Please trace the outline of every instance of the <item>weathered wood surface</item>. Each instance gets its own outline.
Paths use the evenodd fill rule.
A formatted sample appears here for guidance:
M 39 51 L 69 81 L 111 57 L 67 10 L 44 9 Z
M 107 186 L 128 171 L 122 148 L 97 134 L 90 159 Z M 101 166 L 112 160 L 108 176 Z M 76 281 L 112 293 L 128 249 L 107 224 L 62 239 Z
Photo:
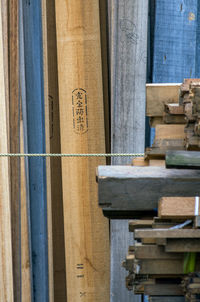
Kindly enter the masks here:
M 145 136 L 145 98 L 146 92 L 145 86 L 146 82 L 147 54 L 147 32 L 148 10 L 148 0 L 108 0 L 109 30 L 110 67 L 111 115 L 111 151 L 115 153 L 122 152 L 144 152 Z M 120 302 L 124 300 L 128 302 L 133 301 L 140 301 L 141 297 L 134 297 L 132 293 L 127 291 L 124 284 L 126 274 L 120 264 L 124 258 L 124 254 L 132 240 L 131 235 L 127 232 L 128 228 L 128 221 L 111 220 L 111 294 L 110 296 L 111 302 Z M 112 158 L 112 165 L 121 164 L 131 164 L 130 159 L 124 158 Z
M 52 208 L 52 231 L 53 239 L 52 237 L 53 251 L 53 266 L 54 292 L 54 297 L 55 301 L 64 302 L 66 301 L 66 279 L 65 258 L 64 235 L 64 224 L 63 209 L 61 171 L 61 158 L 51 158 L 50 163 L 51 190 Z M 49 112 L 45 113 L 49 115 L 49 147 L 51 153 L 61 153 L 60 138 L 59 102 L 58 91 L 58 81 L 57 58 L 56 32 L 55 9 L 55 0 L 43 1 L 44 9 L 44 14 L 46 10 L 46 31 L 47 65 L 47 81 L 48 83 L 46 99 L 46 106 L 47 104 L 47 94 L 48 96 L 48 106 Z M 50 279 L 48 284 L 51 284 Z
M 183 254 L 179 253 L 168 253 L 166 252 L 164 247 L 162 246 L 152 245 L 148 245 L 136 244 L 134 248 L 134 254 L 136 259 L 150 259 L 154 260 L 163 259 L 169 260 L 170 259 L 183 259 Z
M 200 180 L 200 171 L 196 170 L 172 170 L 161 167 L 139 167 L 117 166 L 100 166 L 97 173 L 99 190 L 99 205 L 104 208 L 106 207 L 120 210 L 150 210 L 155 209 L 158 205 L 158 200 L 162 197 L 174 197 L 178 196 L 181 197 L 199 196 L 200 192 L 199 182 Z
M 22 292 L 21 296 L 22 302 L 32 301 L 33 297 L 32 267 L 32 255 L 31 234 L 30 211 L 30 199 L 29 176 L 29 167 L 28 158 L 22 158 L 21 161 L 20 171 L 21 173 L 21 247 L 22 251 L 21 258 L 21 292 Z M 26 96 L 26 87 L 25 72 L 24 59 L 25 61 L 24 52 L 24 34 L 23 11 L 23 0 L 19 0 L 19 17 L 21 21 L 19 24 L 19 74 L 20 83 L 19 81 L 20 90 L 21 110 L 20 140 L 20 148 L 21 148 L 20 152 L 28 153 L 28 142 L 27 119 Z
M 19 153 L 20 147 L 20 118 L 19 85 L 19 26 L 18 28 L 19 20 L 19 5 L 18 1 L 12 0 L 8 2 L 8 59 L 9 81 L 9 117 L 10 153 Z M 10 180 L 11 184 L 11 211 L 12 233 L 13 268 L 14 292 L 14 299 L 16 302 L 20 302 L 21 292 L 21 274 L 20 265 L 21 261 L 20 248 L 20 159 L 16 157 L 11 159 L 10 160 L 10 170 L 11 176 Z
M 200 209 L 196 209 L 195 204 L 196 206 L 195 197 L 164 197 L 159 201 L 158 208 L 158 216 L 161 218 L 171 219 L 172 218 L 184 218 L 182 219 L 193 218 L 195 216 L 200 214 Z
M 183 258 L 181 259 L 166 259 L 162 260 L 162 259 L 157 260 L 147 259 L 142 259 L 140 262 L 139 260 L 139 265 L 140 269 L 139 270 L 139 274 L 160 275 L 180 275 L 184 274 L 184 260 Z M 198 262 L 196 266 L 197 272 L 200 267 L 200 263 Z
M 0 300 L 5 301 L 14 302 L 13 275 L 12 245 L 11 218 L 11 210 L 10 201 L 11 203 L 9 172 L 9 159 L 1 157 L 0 160 L 0 198 L 1 202 L 0 213 L 0 243 L 1 241 L 0 250 Z M 2 1 L 0 1 L 0 108 L 1 112 L 0 127 L 0 153 L 8 153 L 8 145 L 9 139 L 8 130 L 7 115 L 8 117 L 7 108 L 7 101 L 8 91 L 6 92 L 7 85 L 6 84 L 6 77 L 8 80 L 8 72 L 7 68 L 4 68 L 4 56 L 3 35 L 2 22 L 3 8 Z
M 56 14 L 57 43 L 58 57 L 59 100 L 60 110 L 61 140 L 61 153 L 105 153 L 105 147 L 102 72 L 99 13 L 99 0 L 93 0 L 79 0 L 71 1 L 59 0 L 55 2 Z M 65 244 L 67 281 L 67 298 L 69 302 L 85 301 L 90 302 L 97 301 L 109 301 L 109 229 L 107 219 L 103 217 L 102 211 L 98 207 L 97 186 L 95 182 L 95 168 L 100 164 L 105 163 L 105 159 L 95 158 L 81 158 L 68 159 L 64 158 L 62 163 L 63 201 L 64 210 Z
M 42 33 L 42 23 L 41 0 L 35 0 L 34 2 L 30 1 L 23 1 L 24 48 L 24 56 L 26 95 L 26 101 L 28 149 L 28 153 L 45 153 L 45 121 L 44 114 L 45 110 L 44 105 L 43 64 Z M 48 281 L 48 255 L 47 212 L 46 179 L 46 163 L 45 158 L 29 158 L 29 175 L 31 230 L 31 237 L 32 249 L 31 260 L 32 264 L 33 298 L 37 301 L 48 301 L 49 296 Z
M 198 239 L 193 238 L 191 239 L 183 238 L 185 239 L 176 238 L 178 239 L 167 239 L 167 241 L 165 247 L 165 251 L 168 252 L 182 252 L 180 253 L 189 252 L 200 252 L 200 240 Z
M 154 295 L 161 296 L 159 295 L 166 296 L 179 296 L 184 294 L 182 289 L 180 285 L 174 284 L 158 284 L 154 285 L 145 285 L 144 288 L 144 294 L 149 295 Z
M 139 228 L 143 228 L 147 227 L 148 228 L 152 227 L 153 221 L 154 220 L 144 220 L 138 219 L 140 220 L 133 220 L 129 221 L 129 230 L 130 232 L 134 232 L 135 229 Z
M 166 156 L 166 166 L 167 168 L 186 169 L 200 169 L 200 152 L 190 151 L 167 151 Z
M 147 84 L 146 87 L 147 98 L 146 109 L 146 115 L 152 117 L 163 117 L 164 107 L 165 104 L 174 103 L 178 103 L 179 101 L 179 96 L 180 88 L 181 84 L 177 83 L 178 84 L 172 84 L 168 83 L 166 84 Z
M 50 112 L 49 93 L 49 85 L 52 85 L 49 82 L 49 75 L 48 56 L 49 51 L 48 46 L 48 35 L 47 22 L 48 8 L 46 0 L 42 0 L 41 4 L 42 10 L 42 19 L 43 53 L 43 66 L 44 88 L 44 96 L 45 118 L 45 143 L 46 153 L 51 153 L 50 140 L 50 126 L 51 128 L 50 120 L 51 110 Z M 52 185 L 51 172 L 51 162 L 50 158 L 46 158 L 46 184 L 47 206 L 47 221 L 48 243 L 48 271 L 49 293 L 49 302 L 54 302 L 54 274 L 53 253 L 53 235 L 52 212 L 52 193 L 51 189 Z
M 185 297 L 183 296 L 177 297 L 179 296 L 171 296 L 167 297 L 159 296 L 150 296 L 149 298 L 149 302 L 185 302 Z
M 163 229 L 137 229 L 139 230 L 135 230 L 135 237 L 136 239 L 147 238 L 170 238 L 176 239 L 183 238 L 189 239 L 192 238 L 200 238 L 200 230 L 196 229 L 174 229 L 176 230 L 168 229 L 169 230 Z
M 26 182 L 27 180 L 26 175 L 25 162 L 25 158 L 20 158 L 20 189 L 21 211 L 21 227 L 20 231 L 21 231 L 20 235 L 21 241 L 21 301 L 24 302 L 31 301 L 32 297 L 30 296 L 32 295 L 31 288 L 31 275 L 30 256 L 29 235 L 30 237 L 29 227 L 28 216 L 29 214 L 27 206 L 27 186 Z M 24 148 L 24 135 L 22 114 L 21 113 L 20 130 L 20 151 L 21 153 L 25 153 Z

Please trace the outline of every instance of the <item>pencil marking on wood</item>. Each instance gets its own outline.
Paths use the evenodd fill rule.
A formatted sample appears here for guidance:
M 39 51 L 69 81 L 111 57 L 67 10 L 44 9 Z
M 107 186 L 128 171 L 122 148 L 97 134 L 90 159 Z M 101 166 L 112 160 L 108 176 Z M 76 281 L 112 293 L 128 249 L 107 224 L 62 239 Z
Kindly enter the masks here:
M 137 42 L 139 38 L 138 34 L 135 32 L 137 31 L 136 26 L 131 20 L 125 19 L 121 19 L 120 22 L 120 27 L 121 31 L 125 33 L 126 39 L 133 44 L 137 44 Z
M 88 130 L 88 122 L 87 103 L 87 95 L 85 90 L 81 88 L 77 88 L 79 89 L 75 89 L 72 93 L 72 103 L 73 121 L 73 125 L 74 131 L 78 134 L 83 134 L 87 132 Z

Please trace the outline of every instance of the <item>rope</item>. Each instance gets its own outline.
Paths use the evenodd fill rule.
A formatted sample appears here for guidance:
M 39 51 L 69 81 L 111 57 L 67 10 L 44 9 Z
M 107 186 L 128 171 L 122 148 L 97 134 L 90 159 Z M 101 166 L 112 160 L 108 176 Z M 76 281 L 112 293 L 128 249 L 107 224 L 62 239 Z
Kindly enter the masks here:
M 119 154 L 115 153 L 107 154 L 54 154 L 50 153 L 44 154 L 35 153 L 31 154 L 15 153 L 0 153 L 0 157 L 143 157 L 144 155 L 144 153 L 123 153 Z

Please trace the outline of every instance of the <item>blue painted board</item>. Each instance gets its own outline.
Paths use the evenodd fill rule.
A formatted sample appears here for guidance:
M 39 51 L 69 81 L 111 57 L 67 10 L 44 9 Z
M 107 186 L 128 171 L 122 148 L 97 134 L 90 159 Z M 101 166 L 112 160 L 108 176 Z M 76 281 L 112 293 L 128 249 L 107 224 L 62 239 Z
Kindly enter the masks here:
M 200 76 L 200 67 L 198 63 L 199 59 L 199 41 L 200 43 L 199 34 L 199 7 L 200 5 L 198 0 L 160 0 L 155 2 L 156 6 L 155 11 L 154 38 L 153 52 L 153 73 L 152 78 L 154 83 L 182 82 L 184 78 L 194 78 Z
M 26 90 L 27 125 L 28 139 L 28 153 L 45 153 L 45 129 L 44 106 L 43 64 L 42 33 L 41 6 L 41 0 L 23 0 L 24 43 L 24 46 Z M 30 215 L 31 231 L 32 253 L 32 262 L 33 300 L 37 302 L 45 302 L 49 300 L 48 293 L 48 255 L 47 232 L 47 208 L 46 185 L 46 163 L 44 158 L 29 158 L 29 176 L 30 198 Z

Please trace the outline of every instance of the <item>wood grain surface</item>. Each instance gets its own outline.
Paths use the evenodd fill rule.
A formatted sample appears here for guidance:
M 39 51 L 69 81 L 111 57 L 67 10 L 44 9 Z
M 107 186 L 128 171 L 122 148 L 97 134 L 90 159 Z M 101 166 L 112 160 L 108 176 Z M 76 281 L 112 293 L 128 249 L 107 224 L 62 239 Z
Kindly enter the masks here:
M 147 55 L 147 32 L 148 10 L 148 0 L 108 0 L 109 31 L 110 71 L 111 110 L 111 151 L 115 153 L 144 152 L 145 136 L 145 108 Z M 139 301 L 142 299 L 138 296 L 134 296 L 133 292 L 128 292 L 125 286 L 126 273 L 121 264 L 126 254 L 129 245 L 133 243 L 132 238 L 128 232 L 128 220 L 111 220 L 111 302 L 132 301 Z M 112 158 L 112 165 L 124 165 L 131 164 L 131 158 Z
M 105 152 L 105 138 L 103 104 L 103 94 L 99 14 L 99 0 L 72 0 L 68 1 L 58 0 L 56 4 L 56 16 L 58 63 L 59 95 L 61 135 L 61 153 L 98 153 Z M 69 302 L 85 301 L 89 302 L 98 301 L 109 301 L 109 247 L 108 222 L 98 207 L 97 192 L 97 185 L 95 179 L 95 169 L 100 163 L 105 164 L 105 159 L 87 158 L 80 159 L 74 158 L 72 159 L 62 159 L 62 166 L 63 201 L 64 209 L 65 237 L 66 268 L 67 274 L 67 297 Z
M 157 208 L 159 199 L 164 196 L 167 197 L 184 197 L 199 196 L 200 190 L 199 186 L 200 172 L 199 170 L 191 170 L 167 169 L 164 167 L 149 166 L 149 167 L 108 166 L 99 166 L 98 170 L 99 204 L 101 207 L 109 209 L 113 208 L 117 211 L 122 210 L 129 210 L 135 211 L 146 210 L 152 210 Z
M 45 106 L 46 130 L 47 150 L 51 153 L 61 153 L 60 138 L 59 102 L 58 93 L 58 81 L 57 58 L 56 29 L 55 12 L 55 0 L 43 0 L 43 37 L 44 45 L 43 47 L 45 55 L 44 61 L 45 69 Z M 51 297 L 54 296 L 54 301 L 65 302 L 66 300 L 66 278 L 65 259 L 64 236 L 63 202 L 62 202 L 61 159 L 59 158 L 51 158 L 49 162 L 47 159 L 47 165 L 50 169 L 48 173 L 47 179 L 51 179 L 51 187 L 49 188 L 51 197 L 51 205 L 49 200 L 48 203 L 51 209 L 48 213 L 50 222 L 52 221 L 52 241 L 52 247 L 49 247 L 49 251 L 52 249 L 50 253 L 53 258 L 53 261 L 49 261 L 49 270 L 53 270 L 53 275 L 49 281 L 50 292 Z M 52 284 L 52 278 L 53 280 L 53 287 Z
M 9 158 L 0 158 L 0 198 L 1 202 L 0 213 L 0 240 L 1 244 L 0 249 L 0 268 L 1 266 L 0 275 L 0 300 L 14 302 L 13 277 L 13 270 L 12 249 L 11 214 L 11 204 L 10 206 L 11 198 L 10 193 L 9 168 Z M 6 77 L 8 77 L 8 74 L 4 68 L 4 50 L 3 41 L 2 18 L 2 2 L 0 2 L 0 67 L 0 107 L 1 111 L 0 130 L 0 153 L 8 153 L 8 142 L 9 140 L 8 133 L 6 96 L 9 93 L 6 93 Z

